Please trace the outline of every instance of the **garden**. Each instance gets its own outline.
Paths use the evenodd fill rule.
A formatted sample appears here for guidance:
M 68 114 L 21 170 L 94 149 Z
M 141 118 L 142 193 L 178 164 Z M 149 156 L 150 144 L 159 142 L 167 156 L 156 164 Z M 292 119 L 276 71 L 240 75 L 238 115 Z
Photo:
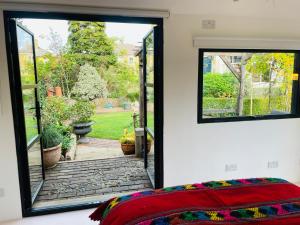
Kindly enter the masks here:
M 77 21 L 68 21 L 68 39 L 65 45 L 61 39 L 60 35 L 52 30 L 48 38 L 50 43 L 50 51 L 36 57 L 38 77 L 38 90 L 41 109 L 42 140 L 45 165 L 47 169 L 55 166 L 58 160 L 68 160 L 68 153 L 82 137 L 87 137 L 100 139 L 117 140 L 122 144 L 131 142 L 134 137 L 134 115 L 138 117 L 139 83 L 139 66 L 137 58 L 129 64 L 127 48 L 119 49 L 123 44 L 121 39 L 107 37 L 105 30 L 105 23 L 99 22 Z M 36 134 L 35 120 L 32 113 L 26 113 L 27 140 L 32 139 Z M 26 79 L 35 79 L 25 74 L 33 74 L 32 62 L 23 57 L 21 61 L 22 65 L 22 73 Z M 23 94 L 25 107 L 30 108 L 30 95 Z M 153 121 L 153 117 L 148 119 Z
M 212 54 L 206 53 L 206 59 L 204 60 L 203 95 L 203 115 L 208 118 L 215 117 L 259 116 L 262 115 L 269 115 L 273 113 L 291 113 L 291 108 L 293 79 L 294 63 L 295 57 L 293 53 L 226 53 Z

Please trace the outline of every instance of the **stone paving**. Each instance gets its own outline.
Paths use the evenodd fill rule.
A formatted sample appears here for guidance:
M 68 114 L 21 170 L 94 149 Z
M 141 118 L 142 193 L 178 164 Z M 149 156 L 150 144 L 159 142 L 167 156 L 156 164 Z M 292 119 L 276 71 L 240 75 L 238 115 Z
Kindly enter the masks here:
M 94 197 L 97 199 L 102 196 L 145 190 L 149 189 L 152 187 L 144 167 L 143 159 L 139 159 L 133 156 L 123 156 L 123 157 L 104 159 L 80 161 L 62 162 L 52 169 L 46 170 L 46 178 L 43 187 L 38 196 L 35 204 L 40 206 L 51 203 L 64 202 L 64 200 L 75 200 L 84 197 Z
M 120 157 L 124 156 L 123 152 L 122 152 L 120 144 L 118 140 L 97 139 L 97 138 L 84 137 L 78 141 L 75 157 L 75 160 L 81 160 L 100 159 L 104 159 L 111 158 Z

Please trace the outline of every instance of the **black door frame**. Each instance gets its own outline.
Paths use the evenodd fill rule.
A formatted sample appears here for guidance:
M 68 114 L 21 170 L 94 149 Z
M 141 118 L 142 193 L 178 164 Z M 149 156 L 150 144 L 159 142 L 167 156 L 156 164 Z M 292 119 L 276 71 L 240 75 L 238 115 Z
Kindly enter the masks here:
M 155 173 L 163 167 L 159 163 L 159 158 L 162 157 L 159 149 L 162 148 L 160 140 L 156 141 L 157 137 L 159 140 L 161 134 L 156 135 L 155 133 L 160 131 L 159 124 L 155 123 L 154 126 L 154 132 L 147 127 L 147 86 L 148 83 L 147 78 L 147 50 L 146 39 L 151 35 L 153 35 L 154 59 L 153 63 L 154 65 L 154 81 L 153 85 L 154 91 L 154 120 L 158 120 L 162 123 L 160 115 L 161 106 L 160 105 L 160 101 L 163 101 L 160 95 L 159 90 L 157 91 L 156 89 L 160 84 L 161 81 L 159 77 L 163 75 L 161 70 L 159 70 L 160 64 L 164 62 L 158 58 L 158 53 L 159 55 L 162 48 L 156 40 L 160 39 L 160 26 L 156 26 L 144 37 L 143 44 L 143 79 L 144 85 L 143 83 L 144 90 L 143 88 L 144 102 L 144 136 L 144 164 L 147 171 L 149 177 L 154 188 L 159 188 L 163 186 L 163 181 L 160 176 Z M 148 167 L 148 155 L 146 150 L 148 145 L 147 138 L 148 134 L 154 141 L 154 172 L 155 170 L 154 178 L 149 174 Z
M 23 183 L 21 190 L 24 194 L 21 199 L 24 207 L 29 208 L 31 207 L 33 202 L 42 186 L 45 176 L 44 172 L 43 159 L 42 160 L 42 177 L 43 181 L 39 185 L 36 193 L 32 193 L 30 182 L 30 177 L 28 161 L 28 149 L 32 147 L 41 137 L 40 132 L 41 132 L 40 119 L 40 104 L 38 100 L 38 94 L 36 86 L 34 91 L 35 99 L 35 105 L 38 129 L 38 135 L 34 139 L 27 143 L 26 134 L 26 130 L 24 116 L 24 109 L 22 97 L 22 86 L 20 74 L 20 66 L 18 58 L 19 54 L 18 50 L 17 35 L 17 26 L 32 37 L 33 55 L 33 59 L 35 82 L 35 86 L 37 83 L 37 73 L 35 48 L 34 35 L 27 29 L 14 21 L 11 21 L 10 27 L 8 27 L 10 34 L 9 38 L 10 44 L 9 48 L 10 48 L 12 60 L 8 62 L 10 66 L 9 71 L 16 75 L 12 78 L 14 79 L 14 90 L 18 87 L 18 91 L 11 91 L 11 98 L 17 100 L 19 104 L 13 105 L 12 104 L 14 111 L 18 112 L 18 116 L 15 122 L 15 131 L 16 143 L 18 147 L 17 152 L 18 161 L 22 160 L 21 165 L 18 164 L 19 169 L 21 168 L 21 171 L 19 170 L 19 178 Z M 23 132 L 23 135 L 19 134 Z M 41 159 L 42 157 L 42 151 L 41 153 Z
M 157 184 L 154 188 L 159 188 L 163 187 L 163 114 L 163 33 L 163 18 L 134 17 L 101 15 L 88 14 L 70 13 L 46 12 L 9 11 L 3 11 L 5 28 L 6 47 L 8 64 L 10 85 L 12 106 L 14 122 L 14 126 L 16 146 L 16 150 L 18 162 L 19 180 L 23 217 L 42 215 L 84 209 L 93 208 L 99 205 L 99 202 L 95 202 L 73 205 L 67 205 L 35 209 L 28 207 L 28 199 L 29 177 L 27 156 L 21 153 L 20 149 L 23 144 L 24 135 L 20 134 L 20 129 L 24 124 L 24 118 L 20 114 L 22 108 L 22 95 L 20 83 L 16 77 L 14 69 L 17 65 L 14 63 L 18 61 L 17 56 L 11 47 L 10 24 L 10 20 L 16 18 L 47 19 L 74 20 L 87 21 L 110 22 L 136 23 L 147 24 L 152 24 L 156 26 L 158 31 L 155 41 L 156 50 L 155 55 L 155 69 L 156 73 L 160 74 L 154 82 L 155 90 L 154 98 L 156 111 L 154 124 L 156 132 L 155 145 L 155 179 Z
M 35 111 L 37 120 L 38 130 L 38 136 L 37 136 L 32 140 L 31 140 L 29 144 L 27 142 L 27 150 L 33 146 L 38 141 L 40 141 L 41 158 L 42 174 L 42 181 L 39 185 L 35 193 L 32 193 L 31 186 L 32 185 L 29 186 L 31 201 L 34 202 L 42 186 L 45 179 L 45 174 L 43 157 L 42 153 L 41 132 L 41 123 L 40 102 L 38 96 L 38 86 L 37 88 L 38 80 L 37 70 L 36 59 L 35 44 L 34 35 L 32 32 L 25 27 L 15 21 L 11 21 L 12 23 L 10 29 L 11 29 L 10 34 L 16 35 L 15 36 L 15 37 L 11 39 L 11 45 L 13 48 L 12 54 L 16 54 L 19 55 L 19 51 L 17 41 L 17 36 L 14 32 L 17 27 L 21 29 L 32 37 L 33 55 L 34 74 L 35 80 L 35 88 L 34 92 L 35 98 Z M 21 76 L 19 61 L 19 60 L 14 64 L 17 65 L 13 68 L 14 70 L 14 74 L 16 74 L 15 80 L 22 85 L 20 76 Z M 24 108 L 23 103 L 17 107 L 23 108 L 23 109 L 22 113 L 20 117 L 24 117 Z M 28 156 L 26 153 L 27 161 L 28 163 Z M 24 131 L 25 135 L 26 133 L 26 128 Z M 30 177 L 30 172 L 29 175 Z
M 156 184 L 154 176 L 154 180 L 148 170 L 148 151 L 147 153 L 148 145 L 148 135 L 150 136 L 153 141 L 154 139 L 154 158 L 155 156 L 155 140 L 154 133 L 149 129 L 148 128 L 148 108 L 147 103 L 148 105 L 147 86 L 148 81 L 147 78 L 147 42 L 146 44 L 148 38 L 152 35 L 154 41 L 154 36 L 155 30 L 154 32 L 155 27 L 149 32 L 147 33 L 143 40 L 142 48 L 143 48 L 142 52 L 143 62 L 143 92 L 144 100 L 143 98 L 144 108 L 144 134 L 143 138 L 144 154 L 144 166 L 145 168 L 151 183 L 154 189 Z M 155 107 L 154 109 L 154 118 L 155 116 Z M 156 75 L 158 74 L 154 74 L 154 76 Z M 153 57 L 154 59 L 154 54 Z

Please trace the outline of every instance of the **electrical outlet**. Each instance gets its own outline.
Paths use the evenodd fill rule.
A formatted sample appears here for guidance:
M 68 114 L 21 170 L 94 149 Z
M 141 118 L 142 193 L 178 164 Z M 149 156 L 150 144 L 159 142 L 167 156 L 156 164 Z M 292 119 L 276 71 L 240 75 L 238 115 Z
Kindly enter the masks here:
M 202 28 L 205 29 L 215 29 L 216 27 L 216 21 L 214 20 L 202 20 Z
M 228 164 L 226 165 L 225 166 L 225 170 L 226 172 L 235 171 L 237 170 L 237 164 Z
M 4 190 L 3 188 L 2 188 L 0 188 L 0 198 L 3 197 L 4 197 L 4 193 L 5 195 Z
M 279 166 L 279 165 L 278 161 L 269 161 L 267 165 L 267 167 L 271 169 L 276 168 L 280 167 Z

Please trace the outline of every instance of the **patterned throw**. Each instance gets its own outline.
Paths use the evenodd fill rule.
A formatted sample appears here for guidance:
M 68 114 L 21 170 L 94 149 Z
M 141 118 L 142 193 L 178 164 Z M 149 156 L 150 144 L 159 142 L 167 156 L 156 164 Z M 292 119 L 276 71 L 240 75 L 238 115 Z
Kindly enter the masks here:
M 178 186 L 164 188 L 151 191 L 138 192 L 130 195 L 126 195 L 121 197 L 115 197 L 109 204 L 105 210 L 103 215 L 104 217 L 108 214 L 111 209 L 119 204 L 132 199 L 156 194 L 156 195 L 160 194 L 164 194 L 169 192 L 182 191 L 186 191 L 204 189 L 216 189 L 223 188 L 236 187 L 254 185 L 261 184 L 259 185 L 274 183 L 287 183 L 287 181 L 282 179 L 276 178 L 252 178 L 250 179 L 242 179 L 222 181 L 213 181 L 202 183 L 190 184 Z
M 152 219 L 142 222 L 138 223 L 138 225 L 162 225 L 185 224 L 188 222 L 201 222 L 205 221 L 224 222 L 233 222 L 241 220 L 248 220 L 248 221 L 257 219 L 268 218 L 278 216 L 284 216 L 294 214 L 300 212 L 300 201 L 295 203 L 291 203 L 279 204 L 264 206 L 248 208 L 238 209 L 233 210 L 227 209 L 228 210 L 206 211 L 188 211 Z
M 300 188 L 282 179 L 276 178 L 252 178 L 250 179 L 244 179 L 221 181 L 215 181 L 177 186 L 150 191 L 140 192 L 120 197 L 116 197 L 100 205 L 98 209 L 89 217 L 94 220 L 101 220 L 101 225 L 122 225 L 126 224 L 131 225 L 135 224 L 142 225 L 166 225 L 189 224 L 208 224 L 212 225 L 223 224 L 256 224 L 269 225 L 286 224 L 284 225 L 300 224 Z M 280 221 L 284 218 L 285 222 Z

